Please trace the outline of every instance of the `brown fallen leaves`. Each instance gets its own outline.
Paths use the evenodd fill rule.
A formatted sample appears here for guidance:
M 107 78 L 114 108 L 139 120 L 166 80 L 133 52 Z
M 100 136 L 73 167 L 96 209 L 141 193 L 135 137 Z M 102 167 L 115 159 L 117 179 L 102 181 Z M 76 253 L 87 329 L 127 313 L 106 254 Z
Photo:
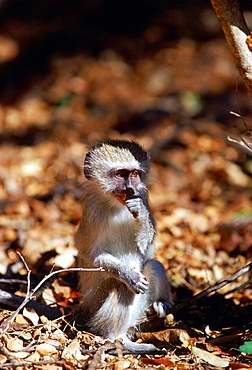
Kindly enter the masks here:
M 151 178 L 151 206 L 158 225 L 157 246 L 157 257 L 165 266 L 172 285 L 176 303 L 182 302 L 235 272 L 251 262 L 252 251 L 251 202 L 251 157 L 247 150 L 251 138 L 243 135 L 244 126 L 240 117 L 229 115 L 230 109 L 236 109 L 235 87 L 237 76 L 230 54 L 223 40 L 209 39 L 198 41 L 188 37 L 172 41 L 166 38 L 167 29 L 173 29 L 177 19 L 189 19 L 181 4 L 171 16 L 162 15 L 136 39 L 122 41 L 120 36 L 113 48 L 104 50 L 95 56 L 85 52 L 67 56 L 53 55 L 48 62 L 48 73 L 43 81 L 34 77 L 34 85 L 27 94 L 20 94 L 20 85 L 15 86 L 11 76 L 7 76 L 20 95 L 16 102 L 0 105 L 0 212 L 0 289 L 25 297 L 27 288 L 27 271 L 17 252 L 21 252 L 31 272 L 31 291 L 54 269 L 62 269 L 75 266 L 76 256 L 73 239 L 81 211 L 80 203 L 83 159 L 89 145 L 106 136 L 135 139 L 152 151 L 154 162 Z M 139 340 L 153 342 L 159 347 L 167 349 L 167 354 L 138 358 L 123 352 L 120 346 L 84 332 L 80 332 L 63 318 L 51 321 L 26 308 L 20 312 L 0 340 L 0 364 L 5 368 L 69 370 L 80 368 L 112 368 L 119 370 L 130 368 L 153 367 L 172 369 L 203 369 L 207 367 L 218 368 L 220 364 L 213 364 L 210 354 L 229 362 L 229 369 L 251 368 L 251 355 L 241 353 L 238 346 L 245 340 L 251 340 L 251 276 L 247 273 L 223 288 L 216 294 L 174 314 L 174 321 L 158 332 L 158 319 L 154 320 L 153 331 L 137 334 Z M 36 298 L 39 302 L 55 307 L 59 304 L 69 308 L 76 306 L 78 299 L 77 279 L 74 273 L 65 273 L 51 279 L 37 291 Z M 11 62 L 20 52 L 19 37 L 23 38 L 23 44 L 28 45 L 25 34 L 40 45 L 33 32 L 33 22 L 29 23 L 18 17 L 13 23 L 5 22 L 5 34 L 0 37 L 0 62 Z M 240 108 L 251 117 L 251 98 L 240 88 L 238 96 Z M 3 307 L 0 316 L 0 324 L 4 323 L 10 313 Z M 241 133 L 237 140 L 227 142 L 227 137 L 237 135 L 234 123 Z M 197 18 L 197 27 L 204 26 L 198 19 L 210 19 L 208 13 L 201 13 L 202 18 Z M 25 68 L 16 59 L 15 72 Z M 122 47 L 128 50 L 130 63 L 122 52 Z M 61 23 L 50 21 L 49 30 Z M 33 66 L 28 63 L 26 68 L 33 71 Z M 178 21 L 180 36 L 182 27 Z

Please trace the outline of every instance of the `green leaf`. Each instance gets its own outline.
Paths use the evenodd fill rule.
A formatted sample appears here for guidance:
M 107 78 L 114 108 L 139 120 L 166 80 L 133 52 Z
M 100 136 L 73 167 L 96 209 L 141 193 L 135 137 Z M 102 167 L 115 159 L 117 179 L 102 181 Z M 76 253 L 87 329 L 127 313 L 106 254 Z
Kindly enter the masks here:
M 56 106 L 59 108 L 60 108 L 64 107 L 69 106 L 73 99 L 74 95 L 70 92 L 69 92 L 64 95 L 56 102 Z
M 252 341 L 245 341 L 244 344 L 239 347 L 239 349 L 241 352 L 245 352 L 247 354 L 252 354 Z

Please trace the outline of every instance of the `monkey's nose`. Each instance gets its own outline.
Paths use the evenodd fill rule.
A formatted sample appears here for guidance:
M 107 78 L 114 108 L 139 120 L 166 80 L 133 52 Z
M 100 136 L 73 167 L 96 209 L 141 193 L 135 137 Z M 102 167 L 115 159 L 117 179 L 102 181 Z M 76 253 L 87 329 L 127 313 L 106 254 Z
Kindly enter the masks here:
M 135 194 L 134 189 L 130 187 L 126 187 L 126 191 L 125 192 L 127 197 L 131 196 Z

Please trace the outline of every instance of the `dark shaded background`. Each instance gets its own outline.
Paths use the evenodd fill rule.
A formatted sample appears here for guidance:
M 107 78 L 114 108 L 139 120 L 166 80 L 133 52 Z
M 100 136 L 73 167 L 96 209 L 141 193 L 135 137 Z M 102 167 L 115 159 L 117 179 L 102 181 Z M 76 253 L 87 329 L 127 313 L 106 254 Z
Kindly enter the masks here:
M 39 81 L 48 70 L 48 63 L 54 54 L 69 55 L 81 52 L 97 56 L 105 49 L 113 49 L 124 57 L 127 63 L 134 64 L 140 56 L 149 54 L 171 44 L 171 42 L 184 38 L 191 38 L 198 42 L 206 42 L 214 38 L 223 38 L 222 32 L 212 10 L 210 2 L 205 0 L 184 1 L 144 0 L 133 1 L 99 0 L 62 0 L 45 0 L 41 1 L 33 0 L 9 0 L 0 2 L 0 34 L 10 37 L 18 43 L 19 52 L 16 58 L 0 65 L 0 98 L 3 103 L 10 103 L 19 97 L 21 93 L 29 88 L 31 84 Z M 156 35 L 149 38 L 146 32 L 156 26 Z M 242 1 L 243 9 L 249 8 L 249 1 Z

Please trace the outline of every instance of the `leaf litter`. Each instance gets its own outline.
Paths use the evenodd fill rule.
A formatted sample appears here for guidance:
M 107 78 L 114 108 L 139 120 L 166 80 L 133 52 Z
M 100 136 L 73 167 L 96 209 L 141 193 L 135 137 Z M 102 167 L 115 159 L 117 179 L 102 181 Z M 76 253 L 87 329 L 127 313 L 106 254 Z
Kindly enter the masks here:
M 252 262 L 251 155 L 248 148 L 232 128 L 234 122 L 243 139 L 241 118 L 228 117 L 228 107 L 219 107 L 216 102 L 222 96 L 228 97 L 227 86 L 234 88 L 236 82 L 233 64 L 226 46 L 221 40 L 212 40 L 206 43 L 182 39 L 165 46 L 161 43 L 158 49 L 139 56 L 133 65 L 118 52 L 90 56 L 85 53 L 68 56 L 53 55 L 44 84 L 39 81 L 13 104 L 0 104 L 2 142 L 0 148 L 0 241 L 0 290 L 23 297 L 35 290 L 37 302 L 59 310 L 64 316 L 51 320 L 27 306 L 15 316 L 7 331 L 1 334 L 0 355 L 0 368 L 70 369 L 81 368 L 113 368 L 118 369 L 164 366 L 168 369 L 202 369 L 206 367 L 239 369 L 252 367 L 251 351 L 251 270 L 247 271 L 203 298 L 192 300 L 196 295 L 225 279 Z M 161 355 L 137 356 L 125 353 L 121 345 L 76 329 L 74 322 L 69 322 L 68 314 L 76 306 L 79 297 L 76 271 L 65 270 L 57 276 L 56 271 L 76 267 L 76 254 L 73 239 L 81 212 L 80 203 L 83 159 L 90 143 L 107 136 L 135 139 L 152 151 L 153 167 L 150 182 L 150 197 L 152 209 L 158 225 L 157 246 L 157 257 L 165 266 L 172 283 L 175 302 L 183 306 L 167 318 L 165 324 L 154 316 L 142 323 L 136 339 L 154 344 L 167 352 Z M 10 301 L 5 297 L 0 315 L 2 331 L 10 314 Z M 251 102 L 241 89 L 242 108 L 248 113 Z M 9 59 L 13 58 L 14 39 L 4 40 L 9 46 Z M 36 291 L 36 286 L 49 274 L 50 278 Z M 227 121 L 219 119 L 219 108 Z M 215 104 L 208 96 L 216 96 Z

